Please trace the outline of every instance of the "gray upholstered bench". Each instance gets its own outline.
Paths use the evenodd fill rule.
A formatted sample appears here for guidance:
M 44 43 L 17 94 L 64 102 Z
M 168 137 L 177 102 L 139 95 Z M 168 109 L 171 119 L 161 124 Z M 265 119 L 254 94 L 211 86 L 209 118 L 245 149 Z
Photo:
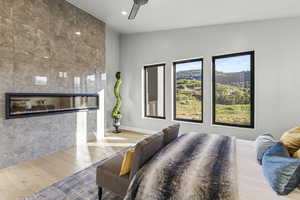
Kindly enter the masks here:
M 166 145 L 173 140 L 177 138 L 179 130 L 179 124 L 174 125 L 169 127 L 158 133 L 152 135 L 139 142 L 135 147 L 135 151 L 130 173 L 123 176 L 119 176 L 123 160 L 124 153 L 119 153 L 106 161 L 97 168 L 97 172 L 96 181 L 99 188 L 99 200 L 101 200 L 102 194 L 102 188 L 109 190 L 118 195 L 124 198 L 131 180 L 140 168 L 158 152 Z

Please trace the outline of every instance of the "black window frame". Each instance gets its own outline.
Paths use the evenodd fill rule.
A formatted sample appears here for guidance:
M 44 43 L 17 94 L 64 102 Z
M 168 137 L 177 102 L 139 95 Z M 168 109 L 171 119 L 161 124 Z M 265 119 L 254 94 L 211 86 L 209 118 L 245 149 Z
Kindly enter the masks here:
M 165 92 L 166 86 L 165 88 L 166 79 L 165 74 L 166 76 L 165 70 L 166 72 L 166 63 L 159 63 L 161 64 L 156 64 L 148 65 L 144 66 L 143 70 L 144 78 L 144 117 L 147 118 L 162 119 L 166 119 L 166 97 Z M 147 82 L 146 75 L 146 69 L 151 68 L 153 67 L 163 67 L 163 73 L 164 81 L 163 79 L 164 95 L 164 100 L 163 105 L 164 107 L 163 112 L 164 112 L 163 116 L 153 116 L 147 115 L 147 97 L 146 92 L 147 90 L 146 85 L 147 87 L 146 80 Z
M 215 125 L 229 126 L 243 128 L 255 128 L 255 51 L 249 51 L 245 52 L 235 53 L 222 55 L 214 56 L 212 58 L 212 123 Z M 227 58 L 239 56 L 244 56 L 246 55 L 250 55 L 250 67 L 251 71 L 250 73 L 251 77 L 250 96 L 251 108 L 250 125 L 232 124 L 230 123 L 216 122 L 216 96 L 215 92 L 216 86 L 215 67 L 216 69 L 215 62 L 218 59 Z
M 204 66 L 204 58 L 195 58 L 191 59 L 187 59 L 173 62 L 173 120 L 187 122 L 199 123 L 203 123 L 204 111 L 203 113 L 204 105 L 204 86 L 203 88 L 204 82 L 203 70 Z M 202 83 L 201 87 L 202 87 L 201 93 L 202 97 L 201 110 L 201 120 L 186 119 L 182 118 L 177 118 L 176 113 L 176 65 L 179 64 L 194 62 L 198 62 L 196 61 L 201 61 L 202 64 L 201 69 L 201 77 Z

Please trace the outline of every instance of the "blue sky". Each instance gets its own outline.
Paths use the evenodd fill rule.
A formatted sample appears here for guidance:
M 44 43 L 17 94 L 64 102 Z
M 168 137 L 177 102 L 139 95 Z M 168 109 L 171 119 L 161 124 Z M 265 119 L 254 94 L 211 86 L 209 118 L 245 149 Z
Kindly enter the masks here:
M 250 55 L 247 55 L 243 56 L 239 56 L 227 58 L 217 59 L 215 64 L 216 70 L 216 71 L 225 72 L 235 72 L 246 71 L 250 71 Z
M 201 70 L 202 66 L 202 62 L 200 61 L 195 61 L 197 62 L 185 63 L 177 64 L 176 67 L 176 72 L 190 70 Z
M 216 71 L 225 72 L 235 72 L 246 71 L 250 71 L 250 55 L 245 55 L 243 56 L 238 56 L 234 57 L 217 59 L 216 62 Z M 177 64 L 176 67 L 176 72 L 188 70 L 197 70 L 201 69 L 202 65 L 202 63 L 201 61 L 196 61 L 196 62 Z

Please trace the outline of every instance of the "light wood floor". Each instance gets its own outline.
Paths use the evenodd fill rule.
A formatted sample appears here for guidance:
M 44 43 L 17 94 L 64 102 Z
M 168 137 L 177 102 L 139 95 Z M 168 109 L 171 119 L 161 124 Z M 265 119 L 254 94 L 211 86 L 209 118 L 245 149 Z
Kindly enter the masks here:
M 35 160 L 29 161 L 4 169 L 0 169 L 0 200 L 18 200 L 30 195 L 83 169 L 105 158 L 122 149 L 135 144 L 147 136 L 142 134 L 125 131 L 123 133 L 116 135 L 111 133 L 107 133 L 103 141 L 99 142 L 93 142 L 82 145 L 69 148 L 64 151 L 45 156 Z M 251 200 L 255 199 L 272 200 L 300 200 L 300 189 L 287 196 L 278 196 L 271 188 L 269 184 L 264 177 L 261 166 L 257 164 L 253 141 L 237 140 L 237 164 L 239 194 L 240 200 Z
M 44 188 L 93 164 L 128 146 L 136 144 L 140 140 L 147 136 L 146 135 L 125 131 L 123 133 L 119 134 L 106 133 L 103 141 L 99 142 L 93 142 L 78 146 L 72 147 L 63 151 L 39 158 L 35 160 L 29 161 L 4 169 L 0 169 L 0 200 L 18 200 L 30 195 Z

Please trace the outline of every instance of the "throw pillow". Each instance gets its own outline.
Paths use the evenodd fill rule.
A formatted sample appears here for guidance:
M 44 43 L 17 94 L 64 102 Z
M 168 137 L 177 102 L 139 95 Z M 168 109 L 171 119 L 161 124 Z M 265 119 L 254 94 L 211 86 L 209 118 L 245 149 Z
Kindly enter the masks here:
M 285 146 L 280 142 L 278 142 L 266 151 L 263 157 L 262 165 L 264 174 L 267 179 L 275 192 L 279 195 L 286 195 L 293 191 L 300 183 L 300 159 L 295 159 L 290 157 L 288 152 Z
M 180 124 L 175 124 L 171 126 L 170 126 L 167 128 L 163 129 L 164 137 L 164 145 L 167 145 L 168 144 L 178 137 L 179 132 Z
M 136 147 L 135 148 L 135 152 L 134 156 L 130 173 L 130 180 L 131 180 L 141 167 L 157 153 L 163 148 L 163 137 L 164 137 L 162 132 L 159 132 L 148 137 L 137 143 Z
M 255 142 L 257 156 L 257 160 L 260 165 L 262 164 L 262 159 L 265 152 L 265 151 L 276 143 L 274 137 L 272 135 L 268 134 L 263 134 L 265 135 L 258 136 Z
M 283 134 L 280 140 L 287 148 L 291 156 L 299 149 L 300 149 L 300 127 L 297 127 L 288 131 Z
M 120 172 L 119 176 L 122 176 L 128 174 L 130 171 L 132 163 L 134 152 L 134 150 L 128 150 L 124 155 L 124 156 Z
M 295 158 L 300 159 L 300 149 L 293 154 L 293 158 Z

